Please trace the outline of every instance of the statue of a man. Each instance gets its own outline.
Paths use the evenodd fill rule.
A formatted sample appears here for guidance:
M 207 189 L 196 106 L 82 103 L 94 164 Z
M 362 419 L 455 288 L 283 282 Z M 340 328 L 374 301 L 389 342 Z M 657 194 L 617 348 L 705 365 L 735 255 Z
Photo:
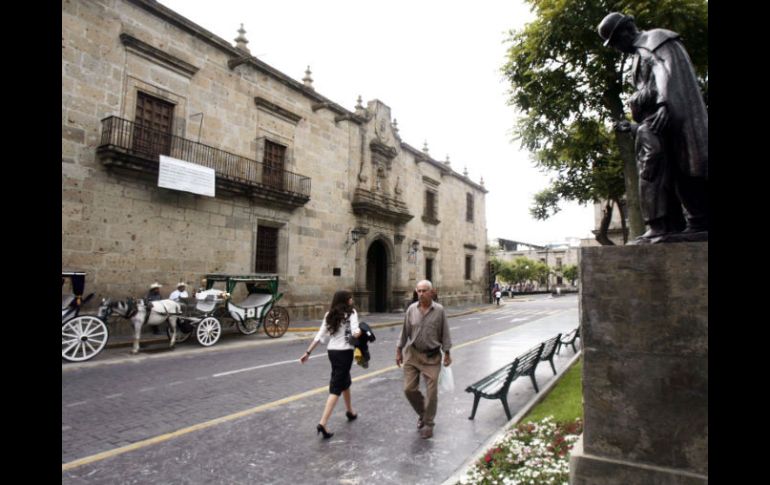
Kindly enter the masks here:
M 707 240 L 709 223 L 707 185 L 708 175 L 708 116 L 691 61 L 677 33 L 663 29 L 638 31 L 633 17 L 614 12 L 607 15 L 598 26 L 599 35 L 605 40 L 604 44 L 627 54 L 633 54 L 631 74 L 635 91 L 629 102 L 635 123 L 622 121 L 615 126 L 620 131 L 631 131 L 635 134 L 637 162 L 640 174 L 640 202 L 642 213 L 649 230 L 637 239 L 636 243 L 694 240 Z

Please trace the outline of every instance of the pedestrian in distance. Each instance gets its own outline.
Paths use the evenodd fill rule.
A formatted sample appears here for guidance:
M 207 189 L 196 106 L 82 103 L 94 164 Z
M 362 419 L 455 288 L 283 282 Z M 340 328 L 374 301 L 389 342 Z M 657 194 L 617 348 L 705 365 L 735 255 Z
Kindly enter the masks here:
M 500 305 L 501 297 L 502 297 L 502 293 L 498 288 L 495 293 L 495 297 L 497 305 L 498 306 Z
M 441 352 L 444 351 L 443 366 L 451 365 L 450 349 L 452 345 L 447 318 L 443 306 L 432 299 L 432 283 L 427 280 L 421 280 L 415 287 L 420 299 L 407 309 L 396 349 L 396 364 L 404 369 L 404 394 L 418 416 L 417 427 L 423 440 L 433 437 L 434 419 L 437 411 L 438 395 L 438 379 L 442 362 Z M 428 390 L 425 397 L 419 387 L 421 374 L 424 378 Z
M 328 421 L 340 395 L 344 398 L 347 421 L 354 421 L 359 416 L 353 411 L 350 388 L 352 381 L 350 373 L 354 356 L 354 347 L 350 342 L 350 336 L 358 338 L 361 334 L 357 313 L 353 305 L 352 292 L 345 290 L 339 290 L 334 295 L 329 310 L 325 315 L 320 328 L 309 347 L 299 360 L 303 364 L 308 360 L 312 352 L 320 342 L 328 340 L 327 352 L 331 365 L 331 375 L 329 387 L 329 393 L 321 419 L 316 428 L 317 434 L 322 434 L 324 439 L 330 439 L 334 433 L 329 432 L 327 428 Z

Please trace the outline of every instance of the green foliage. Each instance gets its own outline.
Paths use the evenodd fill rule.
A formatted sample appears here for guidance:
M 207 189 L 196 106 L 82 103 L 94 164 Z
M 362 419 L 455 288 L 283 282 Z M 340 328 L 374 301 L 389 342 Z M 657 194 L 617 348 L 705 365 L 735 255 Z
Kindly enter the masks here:
M 493 265 L 497 265 L 497 273 L 501 280 L 513 284 L 523 284 L 529 281 L 537 281 L 544 282 L 546 277 L 551 273 L 551 269 L 543 262 L 529 259 L 525 257 L 517 257 L 513 262 L 493 260 Z
M 665 28 L 679 33 L 695 66 L 706 100 L 708 92 L 708 3 L 704 0 L 528 0 L 537 17 L 518 32 L 510 31 L 508 60 L 501 70 L 511 86 L 509 103 L 522 111 L 523 115 L 516 127 L 516 137 L 522 146 L 533 153 L 535 164 L 546 172 L 556 174 L 550 187 L 537 194 L 530 212 L 537 219 L 544 219 L 558 212 L 558 199 L 589 203 L 600 199 L 620 201 L 625 191 L 622 156 L 634 156 L 618 149 L 619 140 L 611 126 L 615 121 L 625 118 L 624 103 L 631 89 L 629 83 L 622 83 L 621 69 L 630 69 L 630 63 L 615 50 L 604 46 L 595 29 L 604 16 L 614 10 L 635 16 L 639 29 Z
M 566 265 L 562 267 L 561 274 L 565 278 L 574 286 L 575 282 L 578 278 L 578 265 Z
M 583 416 L 582 395 L 582 358 L 567 371 L 544 400 L 534 407 L 521 423 L 536 422 L 547 416 L 553 416 L 556 422 L 563 423 L 573 422 L 578 418 L 582 420 Z

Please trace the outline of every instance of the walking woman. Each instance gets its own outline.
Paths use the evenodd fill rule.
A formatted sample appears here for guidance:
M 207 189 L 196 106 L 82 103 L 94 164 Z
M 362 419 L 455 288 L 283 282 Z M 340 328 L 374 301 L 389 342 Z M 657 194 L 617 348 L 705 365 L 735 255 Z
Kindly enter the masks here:
M 322 433 L 324 439 L 331 438 L 334 433 L 330 433 L 326 427 L 329 418 L 341 394 L 344 400 L 348 422 L 357 419 L 357 414 L 353 412 L 351 401 L 350 386 L 352 381 L 350 373 L 354 355 L 354 346 L 349 343 L 350 336 L 359 337 L 361 333 L 359 327 L 358 317 L 353 305 L 352 292 L 345 290 L 340 290 L 335 293 L 329 310 L 326 314 L 319 330 L 306 352 L 300 357 L 300 362 L 304 364 L 319 342 L 325 342 L 328 338 L 327 353 L 332 367 L 328 398 L 320 421 L 316 428 L 317 433 Z

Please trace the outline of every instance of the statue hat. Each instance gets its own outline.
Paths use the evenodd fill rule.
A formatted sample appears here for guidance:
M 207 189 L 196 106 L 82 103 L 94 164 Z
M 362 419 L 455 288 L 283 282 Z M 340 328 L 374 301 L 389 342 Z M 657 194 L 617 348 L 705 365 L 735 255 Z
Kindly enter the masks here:
M 628 21 L 634 21 L 634 16 L 628 16 L 618 12 L 613 12 L 604 17 L 604 18 L 600 23 L 597 29 L 601 38 L 605 39 L 604 46 L 608 46 L 612 39 L 612 38 L 618 27 Z

